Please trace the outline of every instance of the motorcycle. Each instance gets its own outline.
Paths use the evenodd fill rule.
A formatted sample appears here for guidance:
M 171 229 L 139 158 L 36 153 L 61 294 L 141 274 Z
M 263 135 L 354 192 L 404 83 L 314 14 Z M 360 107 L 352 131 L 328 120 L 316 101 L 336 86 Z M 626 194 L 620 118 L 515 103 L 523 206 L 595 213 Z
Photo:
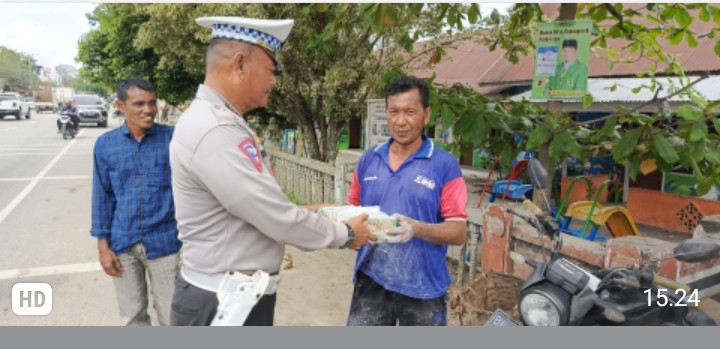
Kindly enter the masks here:
M 592 273 L 560 255 L 562 236 L 558 222 L 529 201 L 524 204 L 533 215 L 528 216 L 519 210 L 507 209 L 513 214 L 531 225 L 541 234 L 551 238 L 550 260 L 537 261 L 515 252 L 511 252 L 511 259 L 516 263 L 526 263 L 534 269 L 521 288 L 518 308 L 522 323 L 517 322 L 499 308 L 489 319 L 485 326 L 553 326 L 608 325 L 633 326 L 646 325 L 711 326 L 718 325 L 709 315 L 696 307 L 699 303 L 698 291 L 676 282 L 659 276 L 647 266 L 638 267 L 632 266 L 602 270 Z M 712 240 L 688 239 L 677 245 L 673 250 L 673 258 L 690 264 L 710 260 L 720 254 L 720 244 Z M 528 167 L 531 180 L 535 188 L 540 189 L 547 187 L 547 173 L 537 159 L 531 159 Z
M 62 113 L 59 118 L 63 139 L 74 138 L 78 132 L 75 123 L 73 122 L 70 114 Z

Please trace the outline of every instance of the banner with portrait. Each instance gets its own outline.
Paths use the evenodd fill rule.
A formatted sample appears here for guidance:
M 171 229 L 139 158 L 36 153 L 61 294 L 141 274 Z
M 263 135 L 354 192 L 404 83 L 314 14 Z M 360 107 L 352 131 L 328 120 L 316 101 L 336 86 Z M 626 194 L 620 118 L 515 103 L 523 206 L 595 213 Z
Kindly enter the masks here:
M 545 100 L 550 99 L 574 99 L 581 98 L 587 94 L 588 68 L 590 52 L 590 40 L 592 29 L 592 21 L 585 20 L 581 21 L 558 21 L 538 24 L 535 70 L 531 94 L 531 99 Z

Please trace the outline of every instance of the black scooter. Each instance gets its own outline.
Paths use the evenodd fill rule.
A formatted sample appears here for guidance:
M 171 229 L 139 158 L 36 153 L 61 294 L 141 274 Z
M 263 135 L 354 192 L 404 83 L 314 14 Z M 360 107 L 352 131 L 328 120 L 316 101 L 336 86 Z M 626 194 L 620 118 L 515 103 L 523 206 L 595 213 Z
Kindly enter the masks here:
M 59 119 L 63 139 L 70 139 L 75 137 L 78 132 L 76 123 L 72 119 L 72 115 L 65 113 L 61 113 Z
M 550 259 L 540 262 L 511 251 L 511 257 L 515 263 L 525 263 L 533 267 L 534 271 L 521 288 L 519 307 L 522 324 L 518 323 L 501 310 L 497 310 L 487 322 L 486 326 L 522 325 L 539 326 L 616 325 L 627 326 L 654 325 L 709 326 L 717 325 L 713 319 L 696 307 L 699 303 L 698 291 L 661 277 L 647 267 L 627 267 L 602 270 L 593 274 L 560 255 L 562 243 L 560 227 L 555 219 L 544 213 L 527 200 L 526 205 L 532 214 L 531 216 L 517 210 L 507 210 L 537 229 L 539 233 L 549 237 L 552 243 Z M 712 240 L 688 239 L 674 247 L 674 259 L 691 263 L 709 260 L 720 254 L 720 244 Z M 541 189 L 547 186 L 547 174 L 537 159 L 531 159 L 528 167 L 531 180 L 536 188 Z

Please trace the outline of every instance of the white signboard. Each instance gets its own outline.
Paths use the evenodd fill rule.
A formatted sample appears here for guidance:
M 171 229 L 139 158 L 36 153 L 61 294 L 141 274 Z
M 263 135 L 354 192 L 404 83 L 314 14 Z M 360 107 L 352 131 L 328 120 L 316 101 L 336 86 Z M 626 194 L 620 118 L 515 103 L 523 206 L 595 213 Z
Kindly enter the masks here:
M 554 45 L 549 47 L 539 47 L 536 62 L 536 76 L 554 76 L 557 64 L 557 57 L 558 49 Z
M 385 100 L 383 99 L 369 99 L 367 102 L 366 136 L 365 149 L 368 149 L 378 144 L 381 144 L 387 141 L 391 136 L 389 131 L 387 122 Z

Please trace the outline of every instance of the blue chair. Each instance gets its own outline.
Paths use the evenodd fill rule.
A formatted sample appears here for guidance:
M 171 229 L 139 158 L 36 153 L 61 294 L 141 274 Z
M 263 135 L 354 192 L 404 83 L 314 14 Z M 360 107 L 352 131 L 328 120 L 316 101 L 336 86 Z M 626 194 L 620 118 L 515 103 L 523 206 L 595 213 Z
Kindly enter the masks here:
M 520 181 L 514 180 L 509 181 L 507 180 L 501 180 L 496 182 L 491 191 L 490 202 L 494 202 L 498 194 L 503 199 L 515 201 L 520 201 L 528 198 L 532 198 L 533 186 L 530 184 L 524 184 Z

